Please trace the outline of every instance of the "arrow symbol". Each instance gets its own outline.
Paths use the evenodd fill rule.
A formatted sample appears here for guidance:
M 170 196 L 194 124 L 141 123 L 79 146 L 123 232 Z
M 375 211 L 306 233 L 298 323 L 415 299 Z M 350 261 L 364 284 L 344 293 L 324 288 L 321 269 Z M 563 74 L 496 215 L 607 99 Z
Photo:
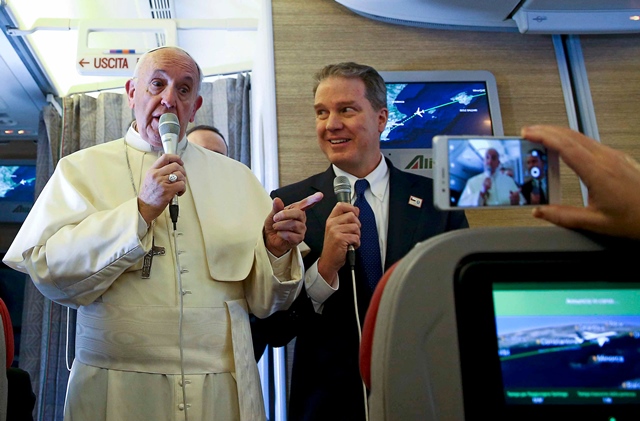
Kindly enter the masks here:
M 84 67 L 84 64 L 89 64 L 89 61 L 85 61 L 84 58 L 82 58 L 79 63 L 82 66 L 80 67 Z

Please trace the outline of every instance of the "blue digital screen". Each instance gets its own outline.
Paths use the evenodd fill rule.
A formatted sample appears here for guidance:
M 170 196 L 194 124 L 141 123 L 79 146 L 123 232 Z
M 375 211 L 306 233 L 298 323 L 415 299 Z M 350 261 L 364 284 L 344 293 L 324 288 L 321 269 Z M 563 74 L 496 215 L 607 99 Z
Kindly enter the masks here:
M 35 197 L 36 167 L 35 163 L 31 164 L 13 163 L 0 164 L 0 222 L 20 222 L 24 221 L 34 202 Z
M 493 131 L 486 82 L 438 82 L 430 81 L 428 82 L 387 82 L 387 104 L 389 115 L 387 126 L 381 136 L 381 149 L 399 149 L 432 148 L 432 137 L 438 135 L 494 135 Z

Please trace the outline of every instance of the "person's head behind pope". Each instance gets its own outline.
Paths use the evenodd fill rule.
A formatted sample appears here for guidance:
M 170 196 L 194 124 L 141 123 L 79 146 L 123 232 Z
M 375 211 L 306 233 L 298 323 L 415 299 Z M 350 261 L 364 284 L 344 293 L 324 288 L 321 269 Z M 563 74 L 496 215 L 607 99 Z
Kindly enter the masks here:
M 228 147 L 223 135 L 216 127 L 208 125 L 198 125 L 188 130 L 186 134 L 189 142 L 197 144 L 205 148 L 223 155 L 228 156 Z
M 125 87 L 128 95 L 129 105 L 133 110 L 135 117 L 135 127 L 141 137 L 153 147 L 161 149 L 162 143 L 158 129 L 159 119 L 162 114 L 169 113 L 176 114 L 181 127 L 179 139 L 183 139 L 188 122 L 193 122 L 196 112 L 202 104 L 202 98 L 199 94 L 202 81 L 202 72 L 199 66 L 191 56 L 181 48 L 172 46 L 167 46 L 151 50 L 142 55 L 135 68 L 133 78 L 127 81 Z

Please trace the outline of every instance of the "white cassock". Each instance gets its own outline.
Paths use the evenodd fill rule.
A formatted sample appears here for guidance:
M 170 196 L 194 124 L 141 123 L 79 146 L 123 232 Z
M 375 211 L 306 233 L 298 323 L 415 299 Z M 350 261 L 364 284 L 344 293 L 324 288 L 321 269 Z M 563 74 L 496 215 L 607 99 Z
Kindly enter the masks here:
M 65 421 L 184 420 L 186 408 L 190 421 L 240 419 L 244 421 L 265 419 L 264 408 L 251 340 L 248 311 L 261 318 L 291 305 L 302 284 L 302 261 L 298 248 L 278 260 L 268 254 L 262 238 L 263 223 L 271 208 L 271 198 L 245 165 L 182 140 L 178 146 L 188 178 L 186 193 L 178 199 L 180 211 L 175 237 L 167 208 L 148 229 L 138 211 L 136 194 L 148 169 L 160 156 L 131 127 L 124 138 L 83 150 L 62 159 L 3 260 L 12 268 L 29 274 L 39 290 L 47 297 L 66 306 L 78 308 L 76 357 L 70 378 L 65 409 Z M 143 258 L 153 245 L 164 248 L 165 255 L 154 255 L 149 279 L 141 278 Z
M 501 206 L 510 206 L 510 192 L 521 191 L 513 178 L 498 171 L 496 171 L 490 176 L 492 183 L 489 194 L 486 200 L 486 205 Z M 488 176 L 483 172 L 467 180 L 467 182 L 458 202 L 458 206 L 479 206 L 479 195 L 483 188 L 484 181 Z M 525 204 L 524 196 L 519 193 L 519 205 Z

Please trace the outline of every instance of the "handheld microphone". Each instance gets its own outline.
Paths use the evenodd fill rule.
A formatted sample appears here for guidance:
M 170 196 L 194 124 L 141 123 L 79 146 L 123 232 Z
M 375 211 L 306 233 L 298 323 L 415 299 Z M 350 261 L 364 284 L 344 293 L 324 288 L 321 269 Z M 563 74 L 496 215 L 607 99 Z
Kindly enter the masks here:
M 176 154 L 177 150 L 178 138 L 180 131 L 180 125 L 177 116 L 172 113 L 165 113 L 160 116 L 158 129 L 160 134 L 164 152 L 170 154 Z
M 337 176 L 334 180 L 333 187 L 334 185 L 334 192 L 336 196 L 338 202 L 351 203 L 351 185 L 348 178 L 345 176 Z M 353 246 L 349 244 L 347 254 L 347 259 L 351 267 L 355 267 L 355 250 Z
M 164 152 L 168 154 L 176 154 L 177 152 L 178 137 L 180 132 L 180 126 L 179 121 L 176 115 L 172 113 L 165 113 L 160 116 L 158 129 L 161 137 Z M 179 212 L 177 195 L 173 198 L 169 208 L 171 219 L 175 230 Z

